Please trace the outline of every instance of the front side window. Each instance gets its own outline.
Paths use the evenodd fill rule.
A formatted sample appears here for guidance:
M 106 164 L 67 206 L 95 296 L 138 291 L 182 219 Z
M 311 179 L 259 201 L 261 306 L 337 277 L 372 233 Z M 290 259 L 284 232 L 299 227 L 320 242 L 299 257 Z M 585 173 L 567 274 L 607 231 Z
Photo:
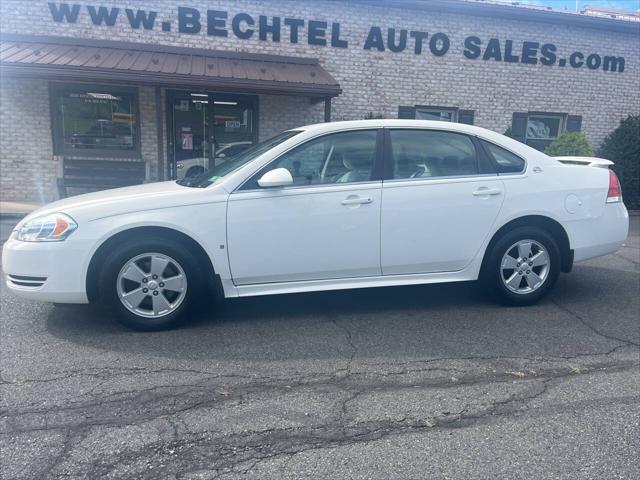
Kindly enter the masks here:
M 54 119 L 55 145 L 58 154 L 77 156 L 102 156 L 134 158 L 139 156 L 139 121 L 136 90 L 97 86 L 57 86 L 52 89 L 52 95 L 55 111 Z
M 471 139 L 463 134 L 431 130 L 399 130 L 390 130 L 391 150 L 391 159 L 394 179 L 443 177 L 448 176 L 465 176 L 477 174 L 478 168 L 475 148 Z
M 330 134 L 307 142 L 285 153 L 256 175 L 242 189 L 250 189 L 257 188 L 257 180 L 267 171 L 278 168 L 287 168 L 294 179 L 293 186 L 300 186 L 349 183 L 369 181 L 372 177 L 376 153 L 377 130 L 363 130 Z
M 525 167 L 525 161 L 520 157 L 503 148 L 484 140 L 480 140 L 488 153 L 493 159 L 495 167 L 496 166 L 498 173 L 519 173 L 523 171 Z

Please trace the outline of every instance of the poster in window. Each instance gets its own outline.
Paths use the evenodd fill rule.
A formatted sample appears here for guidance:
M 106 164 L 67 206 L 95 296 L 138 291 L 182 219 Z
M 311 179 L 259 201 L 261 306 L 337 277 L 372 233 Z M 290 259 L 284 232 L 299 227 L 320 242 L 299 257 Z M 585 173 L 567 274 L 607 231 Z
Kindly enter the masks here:
M 189 150 L 189 151 L 193 150 L 193 134 L 190 127 L 181 127 L 181 149 L 184 150 Z

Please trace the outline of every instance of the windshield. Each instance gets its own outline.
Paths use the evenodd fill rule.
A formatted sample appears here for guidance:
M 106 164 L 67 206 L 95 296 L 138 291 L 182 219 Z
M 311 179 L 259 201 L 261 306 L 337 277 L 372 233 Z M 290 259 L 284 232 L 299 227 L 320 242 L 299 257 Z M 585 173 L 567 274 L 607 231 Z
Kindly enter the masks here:
M 208 170 L 199 175 L 186 178 L 177 181 L 178 184 L 189 187 L 200 188 L 204 188 L 219 181 L 226 176 L 235 171 L 255 158 L 296 135 L 301 131 L 287 131 L 249 148 L 236 155 L 227 158 L 223 163 Z

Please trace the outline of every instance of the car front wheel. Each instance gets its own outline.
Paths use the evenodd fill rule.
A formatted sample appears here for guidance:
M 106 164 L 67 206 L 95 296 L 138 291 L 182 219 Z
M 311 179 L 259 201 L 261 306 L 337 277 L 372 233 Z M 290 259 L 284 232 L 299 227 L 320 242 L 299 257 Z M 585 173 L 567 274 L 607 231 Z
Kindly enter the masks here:
M 134 245 L 119 245 L 107 258 L 100 280 L 100 288 L 103 300 L 117 315 L 120 322 L 132 329 L 149 331 L 173 328 L 183 323 L 194 304 L 203 283 L 197 259 L 175 241 L 151 240 L 136 241 Z
M 502 303 L 510 305 L 530 305 L 541 299 L 556 281 L 560 270 L 560 255 L 558 246 L 553 237 L 543 230 L 535 227 L 519 227 L 504 234 L 495 244 L 488 255 L 481 274 L 480 281 L 485 291 L 494 299 Z

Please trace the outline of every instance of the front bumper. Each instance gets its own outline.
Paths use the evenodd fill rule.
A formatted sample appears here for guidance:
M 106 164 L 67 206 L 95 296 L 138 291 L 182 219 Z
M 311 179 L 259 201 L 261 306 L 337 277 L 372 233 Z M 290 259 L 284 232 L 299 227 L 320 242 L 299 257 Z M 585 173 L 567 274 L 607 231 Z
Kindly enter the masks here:
M 4 244 L 2 254 L 2 268 L 5 274 L 6 285 L 13 292 L 22 297 L 36 300 L 59 303 L 89 303 L 86 293 L 85 270 L 85 257 L 90 248 L 82 242 L 75 242 L 67 240 L 62 242 L 23 242 L 11 238 Z

